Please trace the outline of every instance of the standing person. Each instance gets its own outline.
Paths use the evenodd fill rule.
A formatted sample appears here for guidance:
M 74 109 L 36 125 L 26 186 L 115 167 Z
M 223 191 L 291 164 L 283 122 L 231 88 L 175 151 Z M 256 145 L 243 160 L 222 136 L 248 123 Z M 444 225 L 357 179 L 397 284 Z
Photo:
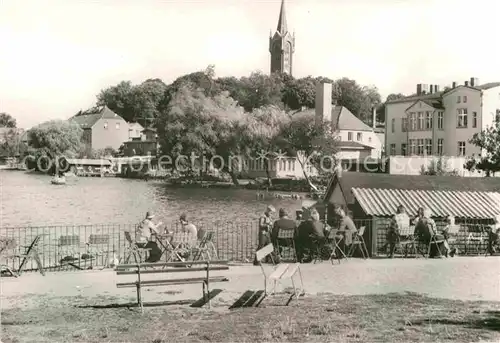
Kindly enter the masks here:
M 279 213 L 279 219 L 275 221 L 272 229 L 271 236 L 271 242 L 276 246 L 280 246 L 280 251 L 278 252 L 281 256 L 281 246 L 291 243 L 287 240 L 281 240 L 278 238 L 280 231 L 293 231 L 293 240 L 296 241 L 297 231 L 297 224 L 295 220 L 289 218 L 287 213 L 285 209 L 280 208 Z
M 404 228 L 408 228 L 409 226 L 410 219 L 406 213 L 404 206 L 398 205 L 396 213 L 392 219 L 388 231 L 387 236 L 387 240 L 389 245 L 390 251 L 389 258 L 393 258 L 395 250 L 396 245 L 400 236 L 400 230 Z
M 500 215 L 497 215 L 494 219 L 495 222 L 493 226 L 488 231 L 488 254 L 489 252 L 491 256 L 492 255 L 499 250 L 500 242 Z
M 276 212 L 275 208 L 270 204 L 266 209 L 264 213 L 259 220 L 259 241 L 257 250 L 259 250 L 267 245 L 271 243 L 270 234 L 273 224 L 272 215 Z M 254 265 L 260 265 L 260 260 L 259 262 L 255 257 L 254 261 Z
M 141 221 L 136 230 L 136 234 L 135 238 L 137 247 L 142 248 L 151 249 L 149 256 L 146 260 L 146 262 L 156 262 L 160 260 L 162 253 L 156 242 L 153 240 L 159 232 L 158 228 L 163 224 L 160 221 L 157 225 L 152 221 L 155 216 L 151 212 L 147 211 L 145 218 Z
M 441 231 L 444 238 L 445 257 L 446 255 L 447 257 L 449 253 L 452 258 L 457 252 L 457 248 L 451 249 L 448 240 L 450 236 L 449 232 L 451 227 L 455 225 L 454 218 L 453 216 L 448 216 L 446 220 L 446 225 Z

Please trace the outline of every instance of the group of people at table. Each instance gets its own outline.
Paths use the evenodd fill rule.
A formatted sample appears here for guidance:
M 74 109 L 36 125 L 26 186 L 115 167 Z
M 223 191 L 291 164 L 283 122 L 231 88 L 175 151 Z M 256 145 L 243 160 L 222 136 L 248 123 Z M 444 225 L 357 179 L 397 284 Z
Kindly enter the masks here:
M 152 263 L 160 261 L 164 251 L 160 248 L 159 243 L 163 246 L 163 239 L 171 245 L 176 243 L 172 241 L 174 237 L 172 232 L 165 228 L 161 230 L 163 223 L 161 222 L 155 224 L 153 221 L 155 215 L 150 212 L 147 212 L 145 218 L 137 225 L 135 235 L 135 245 L 139 248 L 148 249 L 148 256 L 144 262 Z M 192 236 L 193 240 L 198 239 L 199 232 L 194 224 L 188 222 L 186 214 L 182 214 L 179 219 L 180 228 L 179 232 Z
M 332 227 L 328 225 L 320 219 L 320 213 L 314 208 L 304 208 L 296 212 L 296 219 L 291 219 L 285 209 L 281 208 L 278 212 L 279 219 L 273 220 L 276 210 L 271 204 L 266 209 L 259 221 L 259 241 L 258 250 L 271 243 L 276 247 L 282 247 L 288 245 L 293 241 L 297 261 L 305 263 L 312 261 L 315 253 L 321 252 L 322 249 L 327 246 L 328 240 L 331 236 Z M 342 242 L 344 252 L 352 243 L 353 235 L 357 233 L 357 229 L 353 221 L 346 213 L 342 207 L 336 206 L 335 211 L 338 221 L 338 226 L 333 238 L 338 242 Z M 293 231 L 293 240 L 280 238 L 280 231 Z M 254 260 L 254 264 L 258 265 L 261 261 Z M 330 253 L 336 254 L 335 248 Z M 278 252 L 277 259 L 281 252 Z
M 336 205 L 333 210 L 336 218 L 335 233 L 331 235 L 333 228 L 320 219 L 319 212 L 314 208 L 304 209 L 297 211 L 295 220 L 291 219 L 285 209 L 280 209 L 278 213 L 279 219 L 273 220 L 276 209 L 269 205 L 259 221 L 259 249 L 271 243 L 276 247 L 283 246 L 290 242 L 279 238 L 281 230 L 292 230 L 296 256 L 298 262 L 309 262 L 313 260 L 313 255 L 326 246 L 328 238 L 335 239 L 337 243 L 342 241 L 343 252 L 347 251 L 352 243 L 354 235 L 358 233 L 358 229 L 352 220 L 341 206 Z M 441 230 L 432 218 L 431 209 L 419 208 L 417 216 L 412 221 L 401 204 L 392 219 L 387 231 L 386 243 L 382 250 L 389 248 L 389 257 L 393 258 L 398 243 L 409 236 L 415 237 L 415 243 L 430 247 L 429 258 L 452 257 L 458 253 L 458 248 L 450 246 L 450 234 L 455 231 L 457 227 L 453 216 L 447 217 L 446 224 Z M 488 231 L 488 251 L 492 254 L 500 250 L 500 215 L 495 218 L 495 223 Z M 334 257 L 338 254 L 335 247 L 331 251 Z M 276 251 L 278 259 L 282 251 Z M 254 264 L 258 265 L 261 261 L 254 260 Z

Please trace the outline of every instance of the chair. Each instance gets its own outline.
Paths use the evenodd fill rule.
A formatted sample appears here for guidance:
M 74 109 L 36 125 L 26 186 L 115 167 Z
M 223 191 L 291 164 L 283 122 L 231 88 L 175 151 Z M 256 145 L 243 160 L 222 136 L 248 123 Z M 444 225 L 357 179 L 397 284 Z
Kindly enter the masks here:
M 470 230 L 470 227 L 467 228 L 468 236 L 467 234 L 466 243 L 466 248 L 467 252 L 469 251 L 469 247 L 472 245 L 474 248 L 476 254 L 479 255 L 481 252 L 481 248 L 485 243 L 485 231 L 483 227 L 484 226 L 477 226 L 473 229 L 475 230 Z
M 280 229 L 278 232 L 277 243 L 277 250 L 281 258 L 282 248 L 287 247 L 290 251 L 290 247 L 293 251 L 294 261 L 298 260 L 297 259 L 295 243 L 295 239 L 294 238 L 295 234 L 294 230 L 284 230 Z
M 431 255 L 430 254 L 432 245 L 435 243 L 439 258 L 440 257 L 442 257 L 442 255 L 441 250 L 440 250 L 438 245 L 443 243 L 445 242 L 444 238 L 440 239 L 442 238 L 437 239 L 437 234 L 432 233 L 430 237 L 427 250 L 427 255 L 424 257 L 427 258 Z
M 58 261 L 61 266 L 71 266 L 77 269 L 84 269 L 80 266 L 81 258 L 81 253 L 80 253 L 82 246 L 79 235 L 63 235 L 58 238 L 57 251 Z
M 214 232 L 209 231 L 205 231 L 203 234 L 196 247 L 192 249 L 196 251 L 192 260 L 196 261 L 201 259 L 204 260 L 211 260 L 213 255 L 213 259 L 218 260 L 217 250 L 213 242 Z
M 328 242 L 332 248 L 332 252 L 329 259 L 333 265 L 333 261 L 337 256 L 337 251 L 339 251 L 342 256 L 346 259 L 346 261 L 349 259 L 341 247 L 340 244 L 344 239 L 344 235 L 338 235 L 338 230 L 331 230 L 328 235 L 328 239 L 327 237 Z M 337 259 L 340 265 L 341 261 L 340 256 L 339 255 Z
M 0 263 L 0 273 L 7 272 L 13 277 L 18 277 L 18 275 L 13 269 L 14 267 L 9 266 L 8 260 L 9 260 L 17 256 L 16 252 L 17 246 L 15 239 L 6 237 L 0 237 L 0 257 L 3 259 Z
M 415 229 L 415 225 L 401 228 L 399 231 L 396 247 L 404 248 L 404 253 L 402 250 L 402 254 L 404 258 L 408 257 L 411 253 L 414 257 L 418 257 L 417 241 L 414 233 Z
M 150 249 L 148 248 L 141 248 L 137 246 L 137 245 L 132 239 L 130 232 L 126 231 L 124 233 L 126 241 L 128 242 L 129 246 L 126 248 L 125 253 L 125 264 L 127 264 L 131 256 L 135 257 L 134 258 L 135 263 L 139 263 L 143 260 L 142 255 L 148 253 Z
M 272 257 L 272 253 L 274 252 L 274 245 L 269 244 L 255 252 L 255 260 L 260 261 L 270 255 L 273 265 L 272 272 L 266 273 L 264 266 L 260 264 L 261 269 L 264 279 L 264 293 L 267 297 L 267 284 L 268 280 L 273 282 L 273 290 L 271 294 L 275 295 L 277 283 L 289 279 L 291 280 L 294 291 L 292 297 L 298 298 L 300 296 L 305 294 L 302 276 L 299 262 L 291 264 L 285 263 L 276 264 Z M 299 274 L 300 280 L 300 285 L 298 288 L 293 277 L 297 274 Z
M 109 234 L 91 234 L 87 243 L 87 254 L 92 257 L 99 258 L 100 256 L 103 260 L 102 269 L 106 268 L 109 264 L 109 245 L 110 239 Z
M 363 236 L 366 228 L 365 226 L 362 226 L 354 235 L 351 247 L 349 251 L 348 256 L 351 257 L 357 247 L 359 249 L 364 259 L 366 259 L 369 255 Z

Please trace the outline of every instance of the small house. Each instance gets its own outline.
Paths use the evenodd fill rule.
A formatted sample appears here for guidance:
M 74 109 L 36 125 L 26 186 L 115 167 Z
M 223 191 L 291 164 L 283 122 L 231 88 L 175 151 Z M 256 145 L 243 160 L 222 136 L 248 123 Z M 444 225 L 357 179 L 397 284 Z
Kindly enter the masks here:
M 370 250 L 374 255 L 380 247 L 384 245 L 387 227 L 398 206 L 403 205 L 410 217 L 416 216 L 419 207 L 431 209 L 434 219 L 439 223 L 444 221 L 447 216 L 454 216 L 457 222 L 468 225 L 489 223 L 496 215 L 500 214 L 500 178 L 468 178 L 453 176 L 396 175 L 384 174 L 341 172 L 333 177 L 327 189 L 324 200 L 327 204 L 327 221 L 333 221 L 333 205 L 337 204 L 347 209 L 358 223 L 367 227 L 365 239 Z

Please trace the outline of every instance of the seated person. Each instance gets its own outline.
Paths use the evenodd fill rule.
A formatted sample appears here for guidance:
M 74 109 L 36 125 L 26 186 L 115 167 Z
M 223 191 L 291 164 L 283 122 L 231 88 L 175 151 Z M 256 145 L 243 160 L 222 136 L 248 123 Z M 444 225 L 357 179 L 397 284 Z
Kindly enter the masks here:
M 432 236 L 438 241 L 444 241 L 444 236 L 437 233 L 437 229 L 436 224 L 431 217 L 432 213 L 429 209 L 424 209 L 423 217 L 419 219 L 416 225 L 415 230 L 415 234 L 418 241 L 422 244 L 427 246 L 431 241 Z M 431 244 L 431 247 L 429 257 L 431 258 L 439 256 L 448 254 L 444 246 L 444 243 L 439 243 L 437 244 Z
M 286 246 L 289 242 L 288 240 L 279 238 L 279 233 L 283 230 L 292 231 L 293 233 L 292 239 L 295 240 L 297 233 L 297 225 L 296 221 L 289 218 L 287 213 L 285 209 L 281 208 L 279 211 L 279 219 L 275 221 L 273 227 L 271 231 L 271 241 L 274 246 L 280 246 L 280 251 L 282 246 Z M 281 251 L 278 252 L 281 254 Z
M 147 211 L 145 219 L 141 221 L 136 230 L 135 241 L 137 247 L 141 248 L 150 249 L 148 257 L 145 262 L 156 262 L 161 259 L 162 251 L 154 240 L 158 232 L 159 227 L 162 223 L 155 224 L 152 220 L 154 216 L 151 212 Z
M 297 257 L 298 261 L 309 262 L 312 260 L 311 252 L 316 248 L 316 244 L 320 246 L 320 250 L 324 246 L 326 241 L 325 232 L 325 224 L 320 221 L 320 216 L 316 209 L 312 209 L 309 213 L 309 218 L 301 223 L 298 229 L 298 233 L 296 245 L 297 249 Z M 309 253 L 309 257 L 306 261 L 304 256 L 307 251 Z
M 452 258 L 457 252 L 457 248 L 451 249 L 448 241 L 450 236 L 449 231 L 451 227 L 455 225 L 454 218 L 453 216 L 448 216 L 446 220 L 446 225 L 441 231 L 442 234 L 444 238 L 444 246 L 446 253 L 447 256 L 448 252 Z
M 500 215 L 495 216 L 495 224 L 488 231 L 488 252 L 492 255 L 497 252 L 500 252 Z
M 344 238 L 344 244 L 349 247 L 352 243 L 352 238 L 355 233 L 357 233 L 357 229 L 353 221 L 345 212 L 340 206 L 339 206 L 335 208 L 335 212 L 339 217 L 340 220 L 339 225 L 339 230 L 345 232 Z
M 393 258 L 395 250 L 396 244 L 398 241 L 400 236 L 401 230 L 409 227 L 409 218 L 405 210 L 404 206 L 399 205 L 397 209 L 397 213 L 393 218 L 389 227 L 387 235 L 387 239 L 390 249 L 389 258 Z

